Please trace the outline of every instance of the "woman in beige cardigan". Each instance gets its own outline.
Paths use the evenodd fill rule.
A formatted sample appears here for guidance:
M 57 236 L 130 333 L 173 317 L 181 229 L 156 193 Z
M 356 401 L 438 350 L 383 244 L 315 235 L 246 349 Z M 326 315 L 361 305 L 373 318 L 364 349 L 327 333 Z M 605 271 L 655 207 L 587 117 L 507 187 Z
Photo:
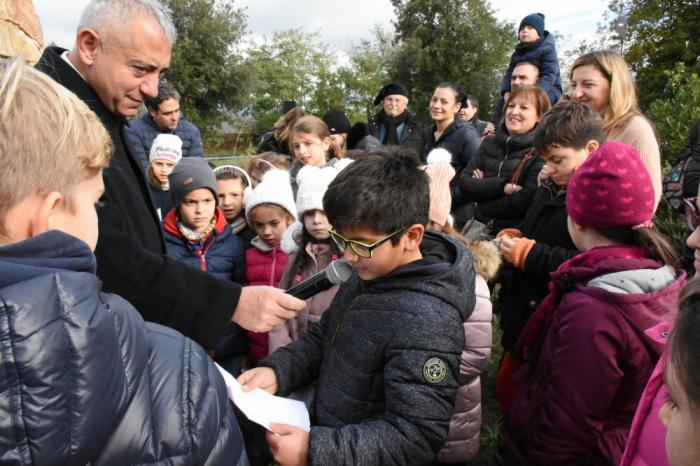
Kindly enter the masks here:
M 570 75 L 571 86 L 570 98 L 587 104 L 596 110 L 602 118 L 607 139 L 621 141 L 634 147 L 639 151 L 641 158 L 651 177 L 655 194 L 655 201 L 657 206 L 662 192 L 662 179 L 659 147 L 654 128 L 649 120 L 643 116 L 638 107 L 634 82 L 629 67 L 622 56 L 615 52 L 607 50 L 590 52 L 581 56 L 574 62 Z

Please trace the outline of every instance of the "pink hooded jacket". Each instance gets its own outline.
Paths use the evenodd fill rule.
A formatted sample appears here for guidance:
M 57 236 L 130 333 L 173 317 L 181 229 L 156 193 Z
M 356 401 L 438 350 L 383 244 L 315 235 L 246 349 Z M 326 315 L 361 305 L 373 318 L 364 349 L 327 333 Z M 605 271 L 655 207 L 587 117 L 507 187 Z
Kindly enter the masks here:
M 487 367 L 491 356 L 492 338 L 492 308 L 491 295 L 486 281 L 496 275 L 500 264 L 500 255 L 494 244 L 489 241 L 475 241 L 470 243 L 469 248 L 473 257 L 476 274 L 475 286 L 476 300 L 474 311 L 464 323 L 465 345 L 461 359 L 459 380 L 460 386 L 457 392 L 454 411 L 451 420 L 447 439 L 438 457 L 438 461 L 444 463 L 465 463 L 475 458 L 479 451 L 481 419 L 481 390 L 480 375 Z
M 620 466 L 668 466 L 669 462 L 667 458 L 664 441 L 666 430 L 659 418 L 659 410 L 666 401 L 668 391 L 664 383 L 663 375 L 669 353 L 664 353 L 655 367 L 643 393 L 637 408 L 630 431 L 627 444 L 621 461 Z M 661 323 L 651 328 L 645 332 L 660 352 L 665 348 L 671 327 L 670 323 Z

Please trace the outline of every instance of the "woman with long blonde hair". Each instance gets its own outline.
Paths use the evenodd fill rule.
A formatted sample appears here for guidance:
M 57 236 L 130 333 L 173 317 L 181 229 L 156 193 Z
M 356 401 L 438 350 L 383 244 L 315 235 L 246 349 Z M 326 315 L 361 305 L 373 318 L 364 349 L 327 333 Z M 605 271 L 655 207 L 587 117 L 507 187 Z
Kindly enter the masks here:
M 608 50 L 588 52 L 579 57 L 572 66 L 570 77 L 571 84 L 570 98 L 587 104 L 597 111 L 603 120 L 605 135 L 608 140 L 616 140 L 629 144 L 637 149 L 644 164 L 650 175 L 655 193 L 655 204 L 659 202 L 662 190 L 661 185 L 662 181 L 659 146 L 652 123 L 642 114 L 638 107 L 635 84 L 628 65 L 622 56 L 616 52 Z

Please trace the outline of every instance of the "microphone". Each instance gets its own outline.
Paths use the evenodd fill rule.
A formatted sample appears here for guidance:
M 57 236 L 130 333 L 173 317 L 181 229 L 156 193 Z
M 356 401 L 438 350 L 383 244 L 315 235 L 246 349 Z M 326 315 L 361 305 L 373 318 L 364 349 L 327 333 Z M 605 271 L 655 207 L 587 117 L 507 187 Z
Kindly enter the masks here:
M 298 284 L 291 287 L 284 292 L 302 300 L 307 299 L 321 292 L 329 289 L 333 286 L 342 284 L 348 280 L 352 274 L 352 270 L 349 264 L 344 259 L 339 259 L 331 262 L 326 269 L 314 275 Z

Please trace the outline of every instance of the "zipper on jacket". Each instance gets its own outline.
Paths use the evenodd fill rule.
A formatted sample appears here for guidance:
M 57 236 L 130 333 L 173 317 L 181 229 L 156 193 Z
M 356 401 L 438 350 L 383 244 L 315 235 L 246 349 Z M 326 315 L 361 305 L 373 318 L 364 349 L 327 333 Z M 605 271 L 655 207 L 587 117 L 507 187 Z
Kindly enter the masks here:
M 508 160 L 509 154 L 509 143 L 511 138 L 509 135 L 506 141 L 506 151 L 504 159 L 500 162 L 497 174 L 498 178 L 499 176 L 500 178 L 501 174 L 502 167 L 506 160 Z
M 346 314 L 350 309 L 353 305 L 355 301 L 359 298 L 359 295 L 352 299 L 352 300 L 345 310 L 343 312 L 337 324 L 331 340 L 331 344 L 334 344 L 335 340 L 340 328 Z

